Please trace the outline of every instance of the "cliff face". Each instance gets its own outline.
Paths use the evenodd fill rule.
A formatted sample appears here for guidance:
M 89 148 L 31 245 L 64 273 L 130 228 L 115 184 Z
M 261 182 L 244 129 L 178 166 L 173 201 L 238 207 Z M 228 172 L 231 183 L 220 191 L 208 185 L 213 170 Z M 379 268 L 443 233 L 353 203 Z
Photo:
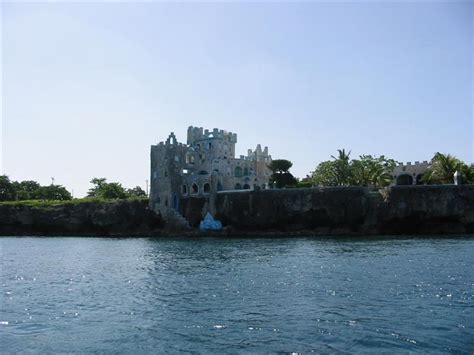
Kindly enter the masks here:
M 370 192 L 362 187 L 291 189 L 252 191 L 220 192 L 215 197 L 216 218 L 236 234 L 243 232 L 290 232 L 306 231 L 310 233 L 330 235 L 347 234 L 463 234 L 474 233 L 474 186 L 400 186 L 387 189 L 382 193 Z M 30 206 L 26 204 L 0 204 L 0 235 L 120 235 L 125 236 L 166 234 L 174 226 L 165 226 L 161 217 L 150 210 L 146 200 L 134 201 L 66 203 L 52 206 Z M 193 227 L 197 227 L 204 213 L 211 207 L 209 197 L 191 197 L 180 200 L 181 212 Z
M 238 230 L 273 230 L 286 231 L 309 230 L 324 234 L 342 234 L 346 233 L 369 234 L 469 233 L 474 233 L 474 186 L 395 186 L 387 189 L 382 193 L 370 192 L 365 188 L 357 187 L 292 189 L 227 192 L 218 193 L 216 199 L 216 218 L 221 220 L 224 224 Z M 183 201 L 183 213 L 194 226 L 199 219 L 204 202 Z
M 0 235 L 130 235 L 136 235 L 149 234 L 160 231 L 163 226 L 163 222 L 160 216 L 149 210 L 147 200 L 133 200 L 129 201 L 67 203 L 56 205 L 32 206 L 24 204 L 0 204 Z
M 451 185 L 440 185 L 436 186 L 399 186 L 390 188 L 387 192 L 385 200 L 381 203 L 375 204 L 367 226 L 369 230 L 373 229 L 382 234 L 432 233 L 474 233 L 474 185 L 455 186 Z
M 345 229 L 355 232 L 359 231 L 369 208 L 368 196 L 365 188 L 356 188 L 304 189 L 268 190 L 249 192 L 238 192 L 218 194 L 216 201 L 217 218 L 221 220 L 225 225 L 231 225 L 236 228 L 243 229 L 270 229 L 287 230 L 310 229 Z

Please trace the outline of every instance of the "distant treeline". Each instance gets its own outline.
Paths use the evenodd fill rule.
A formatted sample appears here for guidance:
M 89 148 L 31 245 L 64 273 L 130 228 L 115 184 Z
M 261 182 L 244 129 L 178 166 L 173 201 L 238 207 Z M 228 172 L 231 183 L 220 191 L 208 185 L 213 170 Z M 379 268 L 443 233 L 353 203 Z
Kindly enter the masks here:
M 32 180 L 20 181 L 11 181 L 7 175 L 0 175 L 0 201 L 19 201 L 32 200 L 55 201 L 67 201 L 73 198 L 71 193 L 64 186 L 52 184 L 43 186 L 37 182 Z M 105 178 L 94 178 L 90 181 L 93 186 L 89 191 L 87 197 L 109 200 L 116 199 L 122 199 L 146 197 L 145 191 L 139 186 L 129 189 L 124 188 L 119 182 L 107 182 Z

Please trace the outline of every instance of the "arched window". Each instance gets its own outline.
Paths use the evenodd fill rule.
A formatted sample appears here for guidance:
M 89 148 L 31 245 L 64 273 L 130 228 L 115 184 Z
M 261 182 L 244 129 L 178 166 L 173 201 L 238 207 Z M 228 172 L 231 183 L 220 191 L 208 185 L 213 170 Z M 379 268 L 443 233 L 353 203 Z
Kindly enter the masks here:
M 188 191 L 187 185 L 183 184 L 185 185 L 182 185 L 182 194 L 185 195 L 189 192 Z
M 235 177 L 242 177 L 242 168 L 238 166 L 235 169 L 234 174 L 235 172 Z
M 187 153 L 186 156 L 186 163 L 189 164 L 194 164 L 194 154 L 192 153 Z
M 243 176 L 248 176 L 249 174 L 249 170 L 246 166 L 243 171 Z
M 210 193 L 210 185 L 209 183 L 205 183 L 203 186 L 203 192 L 206 193 Z
M 243 187 L 243 189 L 250 189 L 250 185 L 249 184 L 245 184 Z
M 402 174 L 397 177 L 396 182 L 397 185 L 412 185 L 413 183 L 413 179 L 411 175 L 406 174 Z
M 193 183 L 192 186 L 191 190 L 191 194 L 198 194 L 199 192 L 199 188 L 197 184 L 195 183 Z
M 217 185 L 217 191 L 222 191 L 223 189 L 222 183 L 219 181 Z
M 242 187 L 240 183 L 237 183 L 235 186 L 235 190 L 239 190 L 243 188 Z

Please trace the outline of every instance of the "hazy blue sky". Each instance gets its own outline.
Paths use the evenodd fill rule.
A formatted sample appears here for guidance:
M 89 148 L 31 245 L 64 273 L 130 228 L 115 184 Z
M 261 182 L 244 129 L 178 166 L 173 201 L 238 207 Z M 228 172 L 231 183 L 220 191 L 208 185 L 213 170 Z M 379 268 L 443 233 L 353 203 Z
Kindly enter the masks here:
M 144 184 L 149 175 L 149 146 L 163 140 L 173 131 L 185 143 L 188 125 L 227 129 L 238 134 L 237 155 L 259 144 L 268 145 L 273 158 L 286 158 L 294 162 L 293 172 L 301 178 L 341 147 L 351 150 L 354 157 L 364 153 L 383 154 L 400 161 L 429 160 L 436 151 L 449 152 L 469 162 L 473 162 L 473 4 L 469 2 L 433 3 L 342 3 L 205 3 L 2 3 L 2 96 L 3 100 L 2 171 L 14 180 L 33 179 L 47 184 L 52 176 L 78 196 L 86 194 L 91 177 L 105 177 L 129 187 Z

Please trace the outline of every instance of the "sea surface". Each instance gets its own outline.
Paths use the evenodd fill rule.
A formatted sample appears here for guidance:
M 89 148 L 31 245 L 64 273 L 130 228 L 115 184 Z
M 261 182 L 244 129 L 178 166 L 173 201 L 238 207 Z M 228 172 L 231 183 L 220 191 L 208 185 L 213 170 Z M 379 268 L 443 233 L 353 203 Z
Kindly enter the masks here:
M 187 238 L 139 239 L 12 237 L 0 237 L 0 351 L 4 353 L 175 353 L 179 352 L 202 353 L 326 353 L 389 352 L 458 353 L 473 354 L 474 347 L 474 236 L 441 238 L 308 238 L 299 237 L 277 238 Z

